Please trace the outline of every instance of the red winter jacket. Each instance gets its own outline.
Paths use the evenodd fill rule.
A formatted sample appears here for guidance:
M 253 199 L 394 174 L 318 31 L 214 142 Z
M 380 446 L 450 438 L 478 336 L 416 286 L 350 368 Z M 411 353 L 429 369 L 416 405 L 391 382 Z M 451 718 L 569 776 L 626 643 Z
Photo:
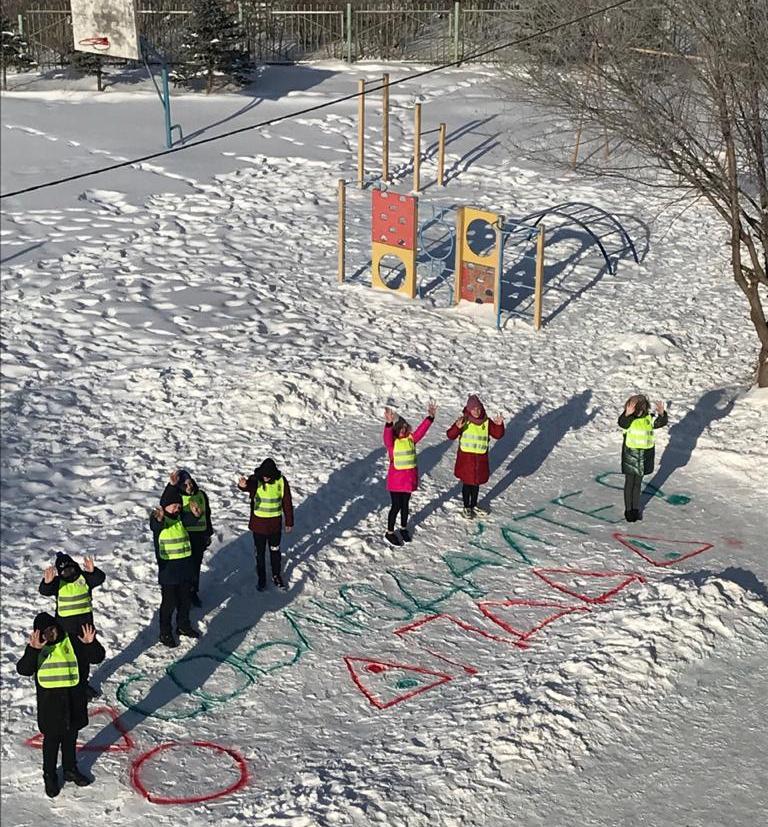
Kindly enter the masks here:
M 459 448 L 457 452 L 454 475 L 466 485 L 482 485 L 488 481 L 490 474 L 488 452 L 481 454 L 464 452 Z M 497 440 L 503 437 L 505 431 L 504 424 L 498 425 L 489 419 L 489 437 Z M 460 430 L 455 423 L 447 430 L 447 437 L 452 440 L 457 439 L 466 426 Z

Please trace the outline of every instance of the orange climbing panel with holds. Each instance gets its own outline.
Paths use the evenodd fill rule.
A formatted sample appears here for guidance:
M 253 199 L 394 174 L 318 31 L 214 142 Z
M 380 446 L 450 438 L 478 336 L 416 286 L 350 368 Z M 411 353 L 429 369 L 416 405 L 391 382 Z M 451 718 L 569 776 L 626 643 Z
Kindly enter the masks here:
M 416 197 L 385 190 L 373 189 L 371 202 L 372 216 L 371 222 L 372 232 L 372 285 L 376 288 L 402 294 L 412 298 L 416 296 L 416 249 L 418 210 L 418 201 Z
M 498 299 L 498 281 L 501 256 L 501 247 L 498 229 L 502 220 L 499 214 L 480 210 L 470 207 L 462 207 L 457 211 L 456 228 L 456 249 L 454 301 L 463 300 L 480 304 L 492 303 L 496 306 Z

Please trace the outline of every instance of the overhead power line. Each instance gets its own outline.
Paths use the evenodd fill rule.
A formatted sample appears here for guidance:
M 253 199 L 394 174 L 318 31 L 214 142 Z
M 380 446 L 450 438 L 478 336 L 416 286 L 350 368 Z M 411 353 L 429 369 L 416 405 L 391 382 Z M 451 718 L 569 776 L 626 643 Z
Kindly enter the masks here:
M 191 149 L 249 131 L 263 128 L 331 107 L 358 98 L 362 93 L 358 91 L 338 98 L 271 118 L 261 122 L 245 126 L 185 144 L 87 171 L 33 185 L 20 189 L 0 194 L 0 199 L 25 194 L 142 163 L 148 161 Z M 549 27 L 541 29 L 520 38 L 467 55 L 461 59 L 429 68 L 388 82 L 390 87 L 443 71 L 460 65 L 530 41 L 563 29 L 598 15 L 626 6 L 635 0 L 616 0 L 618 1 Z M 383 89 L 383 85 L 367 87 L 366 94 Z

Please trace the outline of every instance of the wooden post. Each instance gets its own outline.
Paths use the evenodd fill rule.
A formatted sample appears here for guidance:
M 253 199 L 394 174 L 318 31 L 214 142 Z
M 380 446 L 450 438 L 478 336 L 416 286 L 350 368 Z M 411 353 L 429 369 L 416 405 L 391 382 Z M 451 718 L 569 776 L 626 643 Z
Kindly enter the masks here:
M 360 189 L 364 188 L 365 180 L 364 160 L 365 148 L 365 80 L 361 79 L 358 83 L 358 168 L 358 185 Z
M 416 102 L 414 113 L 414 143 L 413 166 L 413 192 L 418 193 L 420 190 L 420 172 L 421 150 L 421 124 L 422 120 L 421 113 L 421 104 Z
M 389 78 L 389 74 L 384 74 L 382 78 L 383 85 L 382 100 L 382 115 L 383 119 L 382 128 L 382 178 L 385 182 L 389 180 Z
M 504 243 L 503 232 L 504 216 L 500 214 L 494 227 L 495 233 L 495 242 L 498 255 L 498 264 L 496 276 L 496 283 L 494 293 L 494 313 L 496 320 L 497 329 L 500 329 L 501 291 L 502 285 L 504 254 L 503 243 Z
M 538 225 L 539 232 L 537 240 L 537 250 L 536 255 L 535 278 L 534 305 L 534 327 L 536 331 L 540 331 L 542 324 L 542 302 L 544 266 L 545 226 L 542 224 Z
M 338 179 L 338 279 L 339 283 L 343 283 L 345 279 L 345 247 L 346 235 L 345 228 L 346 212 L 346 183 L 344 179 Z
M 443 187 L 445 186 L 444 172 L 445 168 L 445 153 L 446 131 L 446 123 L 440 123 L 439 127 L 438 150 L 438 174 L 437 178 L 438 186 Z

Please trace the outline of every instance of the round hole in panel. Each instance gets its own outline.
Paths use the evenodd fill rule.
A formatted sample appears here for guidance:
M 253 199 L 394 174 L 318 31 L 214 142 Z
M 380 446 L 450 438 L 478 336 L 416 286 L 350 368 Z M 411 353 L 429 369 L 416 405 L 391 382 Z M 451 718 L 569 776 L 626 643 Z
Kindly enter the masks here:
M 484 219 L 476 218 L 469 223 L 466 233 L 466 242 L 469 248 L 475 255 L 482 256 L 487 256 L 491 255 L 496 244 L 496 233 L 494 227 Z
M 383 283 L 389 288 L 396 291 L 404 285 L 406 278 L 406 267 L 403 261 L 398 257 L 394 255 L 387 254 L 382 257 L 379 264 L 379 275 Z

